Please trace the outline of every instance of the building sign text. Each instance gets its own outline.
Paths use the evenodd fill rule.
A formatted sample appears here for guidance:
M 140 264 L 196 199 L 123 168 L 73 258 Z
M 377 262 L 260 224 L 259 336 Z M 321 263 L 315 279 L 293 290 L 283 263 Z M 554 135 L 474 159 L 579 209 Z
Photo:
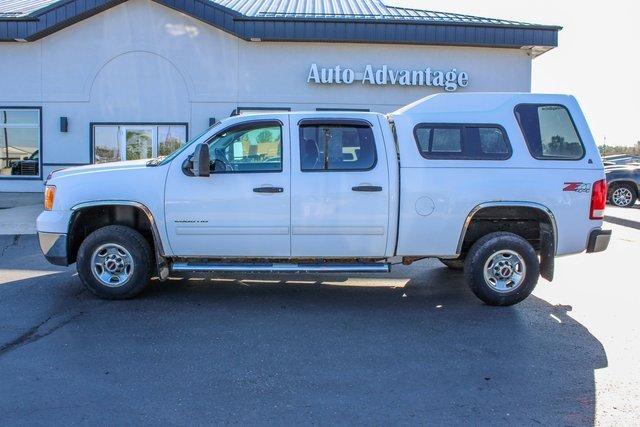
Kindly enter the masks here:
M 433 70 L 429 67 L 417 70 L 399 69 L 393 69 L 385 65 L 375 68 L 371 65 L 366 65 L 363 72 L 356 72 L 351 68 L 338 65 L 331 68 L 320 67 L 315 63 L 311 65 L 306 83 L 323 84 L 344 84 L 349 85 L 356 83 L 375 85 L 425 86 L 442 87 L 445 91 L 452 92 L 461 87 L 467 87 L 469 83 L 469 76 L 467 72 L 458 71 L 454 68 L 447 71 Z

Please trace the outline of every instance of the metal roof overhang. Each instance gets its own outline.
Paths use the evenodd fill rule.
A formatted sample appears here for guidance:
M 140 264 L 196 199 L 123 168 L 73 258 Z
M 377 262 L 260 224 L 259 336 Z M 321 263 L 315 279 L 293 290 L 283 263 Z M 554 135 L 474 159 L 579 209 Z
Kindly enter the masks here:
M 377 43 L 508 48 L 517 48 L 530 50 L 534 56 L 557 46 L 560 27 L 554 26 L 457 22 L 445 22 L 399 19 L 342 18 L 274 16 L 261 17 L 247 16 L 208 0 L 152 0 L 158 3 L 193 17 L 247 41 Z M 0 41 L 34 41 L 126 1 L 122 0 L 70 0 L 55 3 L 24 17 L 0 17 Z

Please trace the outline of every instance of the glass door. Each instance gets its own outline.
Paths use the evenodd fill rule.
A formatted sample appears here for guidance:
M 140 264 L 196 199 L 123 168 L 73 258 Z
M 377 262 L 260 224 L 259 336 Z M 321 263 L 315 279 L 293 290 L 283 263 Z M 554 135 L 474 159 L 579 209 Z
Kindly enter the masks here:
M 135 160 L 151 158 L 156 156 L 157 147 L 156 144 L 156 131 L 155 126 L 123 126 L 121 129 L 121 139 L 124 143 L 120 145 L 121 152 L 120 155 L 123 160 Z

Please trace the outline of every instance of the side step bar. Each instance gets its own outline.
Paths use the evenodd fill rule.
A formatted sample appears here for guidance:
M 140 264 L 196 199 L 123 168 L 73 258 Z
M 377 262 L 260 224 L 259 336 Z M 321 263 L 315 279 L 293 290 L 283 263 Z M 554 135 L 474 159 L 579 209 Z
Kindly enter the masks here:
M 306 264 L 284 263 L 255 263 L 249 264 L 190 262 L 172 263 L 172 271 L 193 272 L 234 272 L 257 273 L 386 273 L 390 272 L 390 263 L 378 263 L 342 264 L 338 263 L 330 264 Z

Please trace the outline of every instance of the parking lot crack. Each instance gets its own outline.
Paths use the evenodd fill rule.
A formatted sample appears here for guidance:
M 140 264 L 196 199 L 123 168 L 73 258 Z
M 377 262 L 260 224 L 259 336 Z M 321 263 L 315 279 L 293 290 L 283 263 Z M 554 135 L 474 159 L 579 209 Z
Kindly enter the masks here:
M 84 313 L 80 312 L 70 316 L 65 316 L 60 320 L 51 325 L 51 321 L 60 317 L 50 316 L 36 325 L 30 328 L 22 334 L 13 340 L 1 345 L 0 348 L 0 356 L 5 354 L 30 343 L 32 343 L 50 335 L 82 315 Z
M 17 244 L 20 239 L 20 235 L 13 235 L 12 241 L 8 244 L 4 246 L 0 249 L 0 258 L 4 256 L 5 251 L 11 247 L 17 245 Z

